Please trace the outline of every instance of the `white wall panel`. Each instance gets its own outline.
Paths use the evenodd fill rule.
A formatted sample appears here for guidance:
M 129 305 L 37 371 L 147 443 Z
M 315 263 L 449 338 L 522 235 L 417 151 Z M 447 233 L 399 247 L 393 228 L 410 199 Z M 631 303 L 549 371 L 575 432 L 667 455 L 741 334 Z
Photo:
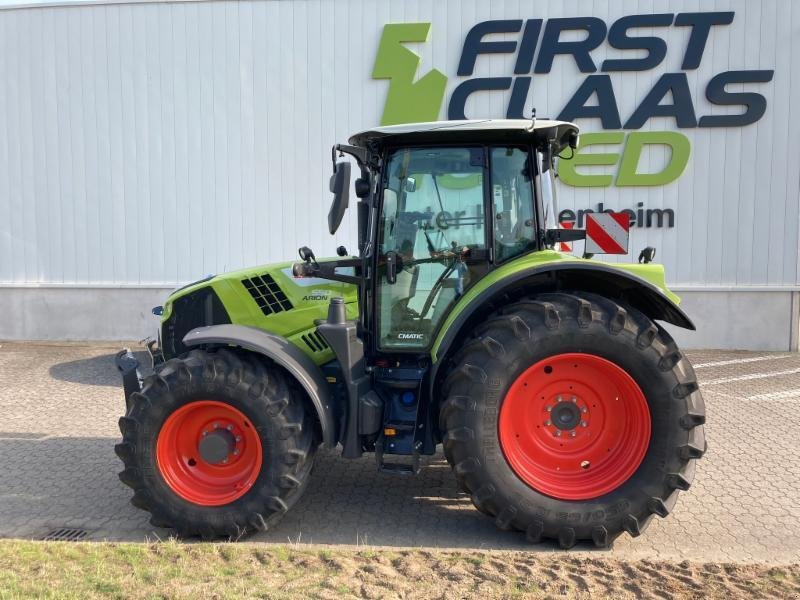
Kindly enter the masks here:
M 575 1 L 532 4 L 518 0 L 498 1 L 260 0 L 244 2 L 109 3 L 0 10 L 0 283 L 171 284 L 250 264 L 293 258 L 297 246 L 307 243 L 327 255 L 342 241 L 354 246 L 355 232 L 352 213 L 335 241 L 326 232 L 330 144 L 379 121 L 388 83 L 370 77 L 383 25 L 388 22 L 432 21 L 430 42 L 411 46 L 422 55 L 421 73 L 437 67 L 449 76 L 447 97 L 460 80 L 456 72 L 465 35 L 476 22 L 489 19 L 596 15 L 609 23 L 626 14 L 704 10 L 736 10 L 733 24 L 713 28 L 699 69 L 687 72 L 697 116 L 737 111 L 708 103 L 704 88 L 713 75 L 729 69 L 776 69 L 772 83 L 744 86 L 765 95 L 769 107 L 760 121 L 744 128 L 681 130 L 693 144 L 690 162 L 680 179 L 664 188 L 561 188 L 562 206 L 627 208 L 643 201 L 648 208 L 674 208 L 677 226 L 670 229 L 633 229 L 633 249 L 655 244 L 674 284 L 798 285 L 800 274 L 798 260 L 800 123 L 796 99 L 800 96 L 800 7 L 788 0 Z M 669 42 L 665 63 L 651 71 L 611 74 L 623 123 L 664 71 L 679 71 L 690 29 L 675 27 L 650 30 Z M 555 116 L 584 79 L 571 57 L 559 56 L 549 74 L 535 76 L 528 104 L 537 106 L 539 116 Z M 466 107 L 470 116 L 505 116 L 508 93 L 475 94 Z M 474 76 L 504 76 L 513 72 L 514 55 L 479 56 Z M 641 170 L 656 169 L 667 158 L 661 149 L 644 152 Z M 591 53 L 597 64 L 607 57 L 630 56 L 605 44 Z M 671 119 L 655 118 L 644 129 L 675 129 Z M 586 119 L 584 130 L 598 130 L 599 123 Z

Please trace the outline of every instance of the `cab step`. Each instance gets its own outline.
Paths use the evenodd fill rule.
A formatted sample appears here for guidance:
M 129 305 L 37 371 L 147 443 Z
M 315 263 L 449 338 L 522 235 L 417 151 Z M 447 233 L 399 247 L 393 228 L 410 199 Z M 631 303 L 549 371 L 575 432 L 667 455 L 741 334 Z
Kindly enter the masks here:
M 415 475 L 419 473 L 420 469 L 420 453 L 421 443 L 416 443 L 411 454 L 411 462 L 389 461 L 385 461 L 384 445 L 386 444 L 387 437 L 382 434 L 376 442 L 375 447 L 375 455 L 378 471 L 388 473 L 406 475 Z M 409 456 L 407 455 L 399 455 L 395 454 L 395 456 Z M 413 424 L 411 428 L 413 431 Z

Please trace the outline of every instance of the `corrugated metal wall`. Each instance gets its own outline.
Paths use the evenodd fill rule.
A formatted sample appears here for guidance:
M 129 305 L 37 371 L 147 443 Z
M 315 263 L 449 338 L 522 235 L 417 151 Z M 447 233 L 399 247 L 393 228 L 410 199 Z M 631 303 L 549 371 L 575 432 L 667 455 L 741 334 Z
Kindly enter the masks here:
M 674 229 L 634 229 L 633 248 L 655 244 L 674 284 L 797 286 L 800 281 L 798 257 L 800 135 L 799 112 L 800 61 L 791 57 L 800 50 L 800 6 L 788 0 L 739 1 L 605 1 L 530 3 L 521 0 L 491 1 L 266 0 L 242 2 L 198 2 L 91 5 L 1 10 L 0 24 L 0 283 L 135 284 L 179 283 L 212 272 L 293 257 L 297 246 L 308 243 L 326 255 L 341 241 L 354 242 L 353 220 L 332 241 L 325 230 L 330 144 L 379 121 L 388 83 L 370 77 L 383 24 L 393 22 L 432 21 L 430 42 L 412 47 L 423 55 L 421 74 L 435 67 L 449 75 L 448 96 L 458 81 L 455 75 L 465 34 L 477 22 L 490 19 L 595 15 L 609 23 L 626 14 L 735 9 L 734 23 L 713 29 L 700 69 L 687 72 L 698 116 L 713 112 L 703 92 L 712 75 L 730 69 L 775 69 L 774 81 L 756 87 L 769 101 L 762 120 L 742 129 L 682 129 L 693 145 L 689 167 L 676 183 L 656 188 L 560 188 L 563 206 L 628 208 L 641 201 L 649 208 L 672 207 L 677 217 Z M 667 60 L 654 71 L 612 74 L 623 122 L 664 71 L 678 71 L 690 29 L 671 27 L 651 32 L 668 40 Z M 551 73 L 535 78 L 530 100 L 540 116 L 557 114 L 584 78 L 570 57 L 558 57 Z M 475 97 L 467 106 L 469 116 L 504 116 L 509 94 L 491 93 Z M 475 76 L 506 75 L 513 71 L 513 54 L 479 57 Z M 641 170 L 655 169 L 665 158 L 656 150 L 645 155 Z M 624 54 L 603 45 L 591 54 L 596 61 Z M 673 120 L 652 119 L 644 129 L 673 129 Z M 590 119 L 581 124 L 587 131 L 600 126 Z

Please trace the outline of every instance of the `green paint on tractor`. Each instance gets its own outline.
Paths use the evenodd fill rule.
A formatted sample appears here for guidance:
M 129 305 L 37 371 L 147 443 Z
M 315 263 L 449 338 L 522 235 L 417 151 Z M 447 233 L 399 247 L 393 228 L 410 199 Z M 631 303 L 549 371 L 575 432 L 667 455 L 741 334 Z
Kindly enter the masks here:
M 315 322 L 326 317 L 330 298 L 338 296 L 344 297 L 348 319 L 356 319 L 358 315 L 357 286 L 320 279 L 296 278 L 291 275 L 292 262 L 283 262 L 244 269 L 216 276 L 209 280 L 187 286 L 173 293 L 164 304 L 162 322 L 171 317 L 173 301 L 208 285 L 215 291 L 228 312 L 232 323 L 259 328 L 285 337 L 313 359 L 316 364 L 323 364 L 334 357 L 330 349 L 320 352 L 313 349 L 302 338 L 317 327 Z M 585 263 L 586 259 L 550 250 L 544 250 L 523 255 L 492 271 L 465 292 L 442 325 L 430 350 L 431 358 L 436 362 L 443 338 L 461 313 L 486 289 L 507 277 L 524 270 L 551 264 Z M 291 302 L 293 309 L 267 315 L 260 309 L 242 282 L 267 274 L 275 280 Z M 632 274 L 657 287 L 676 305 L 681 299 L 667 288 L 663 265 L 654 263 L 645 264 L 611 263 L 590 259 L 595 262 Z
M 172 309 L 175 301 L 205 287 L 211 287 L 222 302 L 232 323 L 261 329 L 285 338 L 309 356 L 318 365 L 328 362 L 334 358 L 332 351 L 326 347 L 322 350 L 318 350 L 303 339 L 316 329 L 315 321 L 326 318 L 330 298 L 338 296 L 344 298 L 348 319 L 354 319 L 358 317 L 357 289 L 354 285 L 321 279 L 296 278 L 291 275 L 292 262 L 284 262 L 259 266 L 222 274 L 182 288 L 170 295 L 163 307 L 162 324 L 172 316 Z M 267 314 L 261 309 L 243 282 L 269 274 L 291 303 L 292 309 Z

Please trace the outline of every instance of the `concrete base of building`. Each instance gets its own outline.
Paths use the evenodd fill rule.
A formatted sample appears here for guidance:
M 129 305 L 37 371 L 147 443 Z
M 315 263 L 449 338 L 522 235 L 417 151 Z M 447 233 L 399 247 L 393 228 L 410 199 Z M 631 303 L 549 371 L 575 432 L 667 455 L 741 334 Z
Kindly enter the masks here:
M 766 288 L 747 290 L 740 288 L 682 289 L 676 286 L 675 291 L 682 299 L 681 306 L 698 328 L 694 332 L 671 326 L 667 327 L 680 346 L 687 348 L 706 348 L 781 351 L 798 351 L 798 321 L 800 317 L 800 292 L 789 289 L 770 290 Z
M 173 287 L 35 286 L 0 286 L 0 339 L 13 340 L 136 340 L 155 334 L 159 319 L 151 314 L 152 307 L 162 303 Z M 676 291 L 682 298 L 682 307 L 697 325 L 697 331 L 693 332 L 670 326 L 669 330 L 681 347 L 755 350 L 798 351 L 798 319 L 800 315 L 800 292 L 789 289 L 691 288 L 676 287 Z
M 79 286 L 21 286 L 19 287 L 0 287 L 0 340 L 138 340 L 155 334 L 160 319 L 151 313 L 152 307 L 162 304 L 174 286 L 133 287 Z

